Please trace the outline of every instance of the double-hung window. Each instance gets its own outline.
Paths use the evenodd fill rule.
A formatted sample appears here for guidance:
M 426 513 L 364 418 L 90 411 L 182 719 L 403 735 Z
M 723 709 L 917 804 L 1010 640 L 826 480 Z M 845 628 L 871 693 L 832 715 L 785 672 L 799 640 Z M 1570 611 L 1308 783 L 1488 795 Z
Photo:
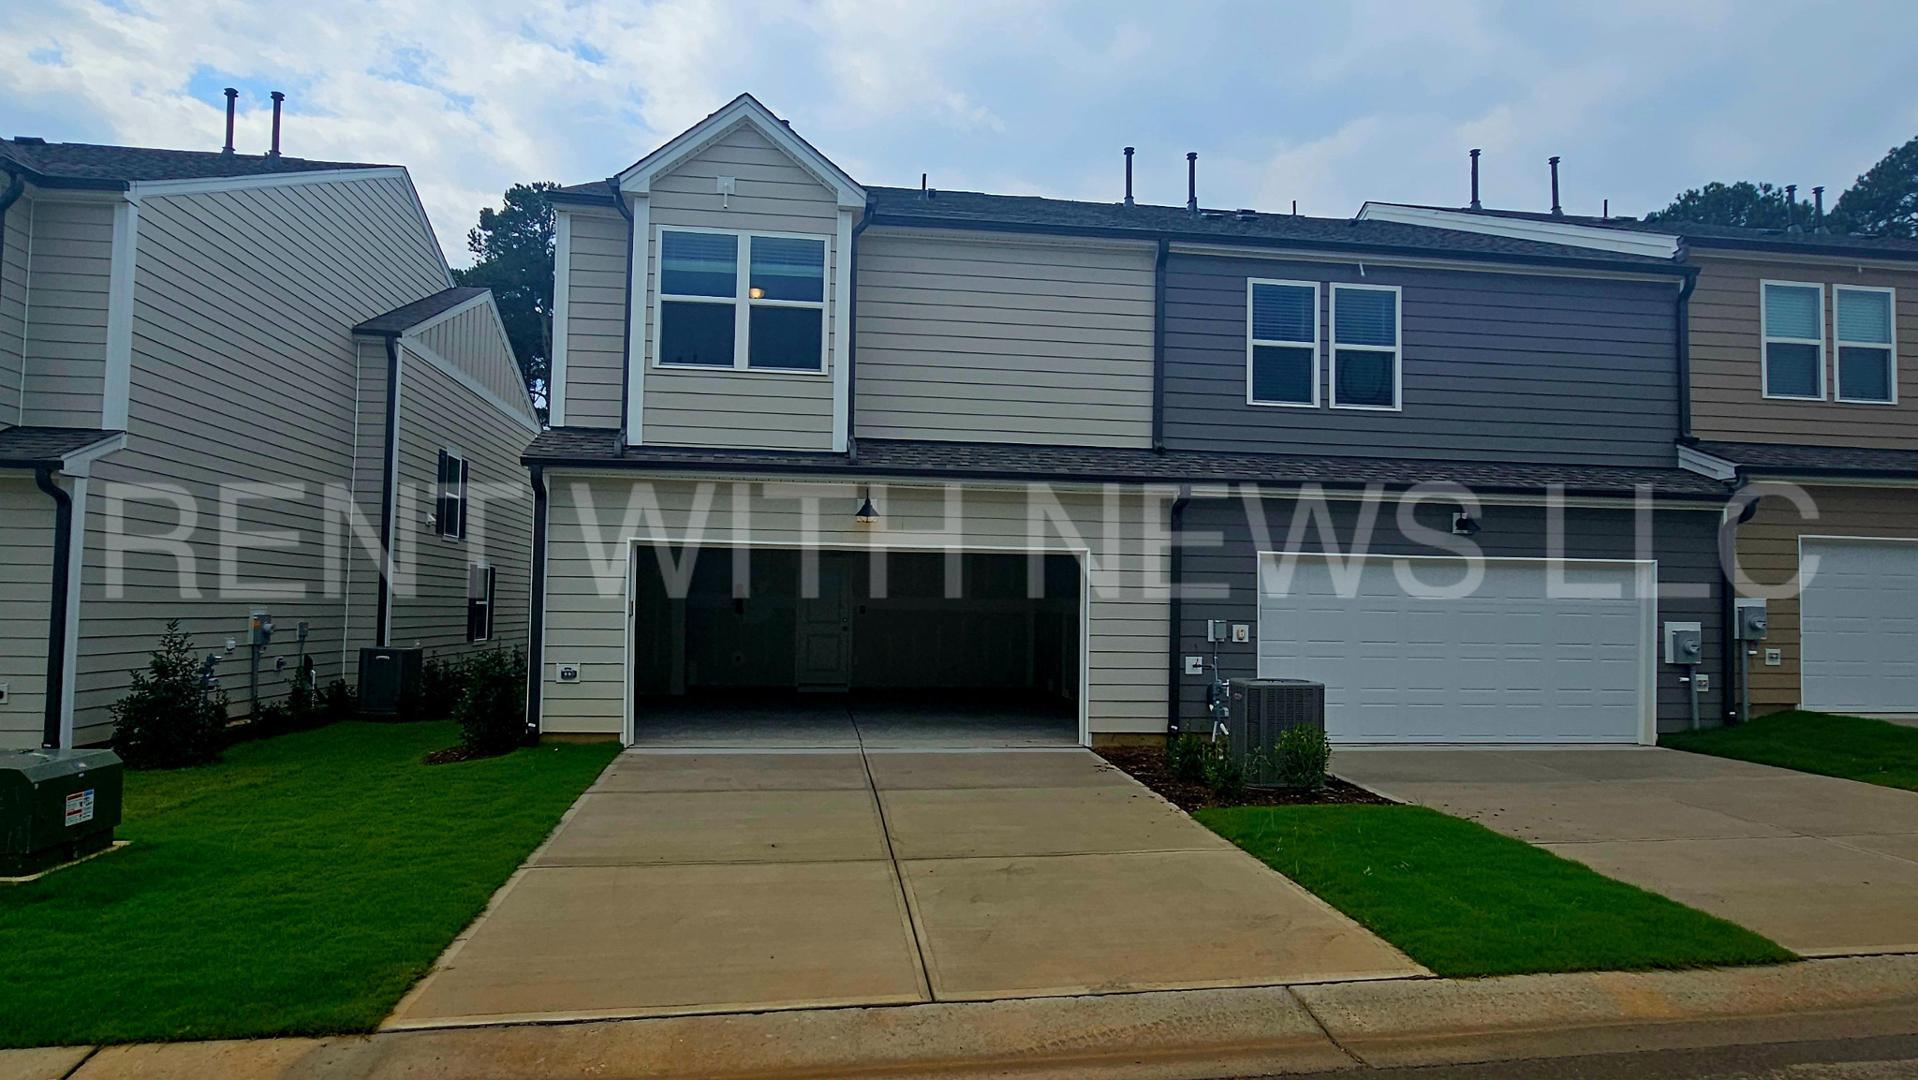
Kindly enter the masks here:
M 1824 307 L 1822 285 L 1769 281 L 1761 283 L 1762 394 L 1769 398 L 1820 400 L 1825 399 Z
M 467 642 L 484 642 L 492 639 L 494 627 L 493 613 L 496 580 L 495 567 L 482 563 L 468 566 L 468 609 Z
M 1316 407 L 1319 403 L 1319 284 L 1312 282 L 1252 280 L 1248 280 L 1247 400 L 1249 404 Z
M 456 540 L 465 536 L 466 520 L 466 493 L 469 474 L 466 460 L 457 453 L 442 449 L 438 454 L 437 485 L 434 521 L 436 533 L 444 538 Z
M 1895 323 L 1895 293 L 1888 288 L 1835 285 L 1833 291 L 1836 355 L 1837 400 L 1844 402 L 1874 404 L 1893 404 L 1897 402 Z
M 825 371 L 825 240 L 816 238 L 666 228 L 660 231 L 654 364 L 661 367 L 726 368 L 819 374 Z
M 1401 408 L 1402 375 L 1401 370 L 1400 288 L 1396 286 L 1333 284 L 1331 300 L 1331 405 L 1335 408 L 1394 410 Z

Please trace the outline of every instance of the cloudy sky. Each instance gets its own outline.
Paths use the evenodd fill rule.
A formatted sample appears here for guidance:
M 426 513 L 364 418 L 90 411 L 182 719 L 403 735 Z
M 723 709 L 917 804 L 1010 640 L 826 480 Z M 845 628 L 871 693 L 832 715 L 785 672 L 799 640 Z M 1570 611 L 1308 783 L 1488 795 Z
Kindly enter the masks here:
M 217 150 L 225 85 L 242 89 L 241 150 L 266 148 L 269 89 L 288 91 L 285 151 L 299 156 L 408 164 L 453 262 L 468 262 L 463 236 L 478 212 L 514 180 L 581 181 L 613 173 L 745 89 L 754 93 L 862 182 L 913 185 L 928 171 L 935 186 L 1110 200 L 1120 195 L 1120 146 L 1137 145 L 1140 198 L 1175 203 L 1184 200 L 1183 152 L 1198 150 L 1203 203 L 1347 216 L 1366 198 L 1451 203 L 1465 199 L 1467 147 L 1483 146 L 1485 195 L 1496 206 L 1547 207 L 1546 157 L 1562 154 L 1567 209 L 1642 213 L 1707 180 L 1745 178 L 1830 186 L 1832 197 L 1889 149 L 1918 133 L 1918 82 L 1911 77 L 1918 8 L 1907 0 L 1817 5 L 1754 0 L 1612 0 L 1558 4 L 1417 0 L 1326 4 L 883 0 L 755 3 L 336 0 L 324 4 L 209 0 L 20 0 L 0 23 L 0 135 Z

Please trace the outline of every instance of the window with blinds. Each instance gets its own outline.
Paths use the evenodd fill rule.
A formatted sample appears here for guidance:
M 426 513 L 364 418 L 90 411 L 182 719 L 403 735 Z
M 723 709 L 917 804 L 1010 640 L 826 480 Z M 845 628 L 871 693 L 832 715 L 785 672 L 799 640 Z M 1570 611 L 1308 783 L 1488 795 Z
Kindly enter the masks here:
M 1823 286 L 1815 284 L 1764 281 L 1761 286 L 1762 383 L 1764 397 L 1819 400 L 1825 399 Z
M 1331 403 L 1334 408 L 1393 410 L 1401 408 L 1400 287 L 1336 284 L 1332 286 L 1331 307 L 1332 338 Z
M 1319 284 L 1312 282 L 1255 280 L 1248 280 L 1247 400 L 1249 404 L 1316 407 L 1319 403 Z
M 1833 292 L 1836 354 L 1837 396 L 1840 401 L 1869 404 L 1895 404 L 1897 400 L 1895 322 L 1895 293 L 1889 288 L 1834 285 Z

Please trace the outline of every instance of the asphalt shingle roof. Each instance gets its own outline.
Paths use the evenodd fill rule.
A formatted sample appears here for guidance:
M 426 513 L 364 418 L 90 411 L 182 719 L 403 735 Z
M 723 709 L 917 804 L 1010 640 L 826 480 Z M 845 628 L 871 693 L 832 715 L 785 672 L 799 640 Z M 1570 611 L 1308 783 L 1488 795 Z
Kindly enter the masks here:
M 1539 491 L 1560 484 L 1571 494 L 1632 494 L 1639 485 L 1649 485 L 1654 494 L 1674 497 L 1723 498 L 1724 485 L 1681 469 L 1268 454 L 1228 454 L 1215 452 L 859 439 L 857 463 L 840 454 L 705 448 L 635 447 L 620 451 L 617 432 L 603 429 L 557 428 L 542 433 L 522 456 L 526 464 L 562 464 L 708 472 L 733 470 L 914 477 L 1156 483 L 1206 483 L 1215 482 L 1405 487 L 1427 482 L 1452 482 L 1482 490 Z
M 1567 224 L 1676 236 L 1692 247 L 1713 248 L 1721 247 L 1842 254 L 1871 254 L 1887 258 L 1918 258 L 1918 239 L 1769 228 L 1755 228 L 1683 221 L 1650 221 L 1629 217 L 1594 217 L 1583 215 L 1555 215 L 1544 212 L 1462 207 L 1425 207 L 1449 212 Z
M 1844 473 L 1918 476 L 1918 450 L 1910 450 L 1708 441 L 1696 443 L 1697 450 L 1735 464 L 1748 471 L 1787 473 Z
M 487 287 L 452 287 L 430 295 L 358 324 L 352 329 L 357 334 L 396 335 L 439 314 L 488 292 Z
M 57 466 L 67 455 L 121 435 L 119 431 L 88 428 L 17 426 L 0 429 L 0 466 L 18 468 L 45 465 Z
M 394 166 L 267 156 L 259 154 L 207 152 L 79 143 L 63 143 L 16 139 L 0 140 L 0 165 L 11 166 L 25 173 L 29 179 L 47 186 L 124 187 L 128 182 L 219 178 L 347 169 L 389 168 Z

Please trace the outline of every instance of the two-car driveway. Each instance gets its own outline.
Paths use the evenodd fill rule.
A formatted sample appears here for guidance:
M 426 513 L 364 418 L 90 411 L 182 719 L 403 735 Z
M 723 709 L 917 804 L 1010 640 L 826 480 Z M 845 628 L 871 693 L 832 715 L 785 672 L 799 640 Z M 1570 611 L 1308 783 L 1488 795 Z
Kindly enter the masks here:
M 1471 749 L 1347 749 L 1335 755 L 1334 770 L 1341 776 L 1390 796 L 1461 816 L 1757 931 L 1806 956 L 1918 951 L 1918 794 L 1679 751 L 1640 748 Z

